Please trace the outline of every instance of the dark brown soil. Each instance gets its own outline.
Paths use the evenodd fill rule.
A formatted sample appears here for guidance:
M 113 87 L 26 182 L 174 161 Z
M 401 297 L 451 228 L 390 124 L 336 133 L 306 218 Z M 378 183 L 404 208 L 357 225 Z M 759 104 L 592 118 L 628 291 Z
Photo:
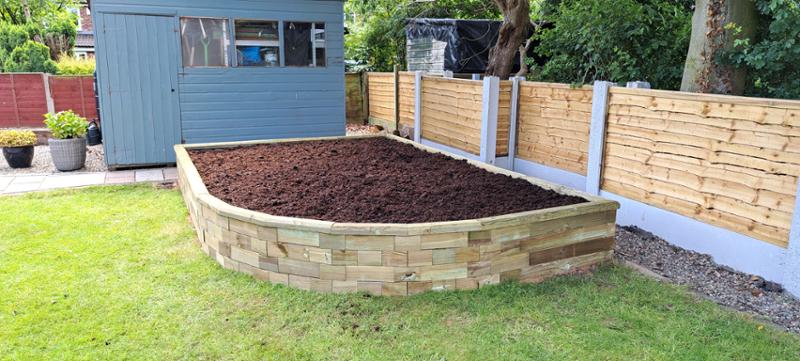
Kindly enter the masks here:
M 413 223 L 472 219 L 586 202 L 583 198 L 563 195 L 531 184 L 527 181 L 493 173 L 443 155 L 425 152 L 409 145 L 386 138 L 371 138 L 324 141 L 313 141 L 271 144 L 216 150 L 192 150 L 190 155 L 211 194 L 233 205 L 274 215 L 308 218 L 339 222 L 377 223 Z

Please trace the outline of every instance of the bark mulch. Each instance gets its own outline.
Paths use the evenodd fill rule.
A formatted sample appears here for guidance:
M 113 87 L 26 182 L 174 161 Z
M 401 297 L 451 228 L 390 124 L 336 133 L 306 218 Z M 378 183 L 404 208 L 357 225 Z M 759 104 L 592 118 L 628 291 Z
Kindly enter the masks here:
M 211 194 L 233 205 L 274 215 L 307 218 L 339 222 L 374 223 L 415 223 L 472 219 L 587 202 L 582 198 L 564 195 L 533 185 L 527 181 L 489 172 L 460 160 L 420 150 L 410 145 L 385 138 L 369 138 L 268 144 L 216 150 L 193 150 L 188 152 Z

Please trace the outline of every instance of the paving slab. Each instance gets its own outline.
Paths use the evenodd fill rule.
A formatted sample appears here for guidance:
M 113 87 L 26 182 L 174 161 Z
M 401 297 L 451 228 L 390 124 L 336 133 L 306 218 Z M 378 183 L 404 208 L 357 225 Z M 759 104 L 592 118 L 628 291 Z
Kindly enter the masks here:
M 177 180 L 177 168 L 160 168 L 119 171 L 79 173 L 59 173 L 47 175 L 0 175 L 0 194 L 22 193 L 35 191 L 90 186 L 95 185 L 130 184 L 140 182 L 160 182 Z
M 66 188 L 77 187 L 81 187 L 93 185 L 99 185 L 104 184 L 105 178 L 105 173 L 83 173 L 79 174 L 58 175 L 47 177 L 42 183 L 41 190 L 50 189 Z
M 0 176 L 0 192 L 3 192 L 11 183 L 15 177 L 11 176 Z
M 163 170 L 164 180 L 166 180 L 173 181 L 178 179 L 178 177 L 177 168 L 173 167 L 168 167 L 170 168 L 164 168 Z
M 13 184 L 36 183 L 41 183 L 48 176 L 40 175 L 21 175 L 15 177 L 12 183 Z
M 135 182 L 157 182 L 164 181 L 164 175 L 162 169 L 145 169 L 141 170 L 135 170 Z
M 105 184 L 126 184 L 135 182 L 135 171 L 129 170 L 131 171 L 115 171 L 106 173 Z
M 42 182 L 41 181 L 37 182 L 29 182 L 31 181 L 18 183 L 17 184 L 16 179 L 8 186 L 7 186 L 3 192 L 5 194 L 22 193 L 35 191 L 39 190 Z

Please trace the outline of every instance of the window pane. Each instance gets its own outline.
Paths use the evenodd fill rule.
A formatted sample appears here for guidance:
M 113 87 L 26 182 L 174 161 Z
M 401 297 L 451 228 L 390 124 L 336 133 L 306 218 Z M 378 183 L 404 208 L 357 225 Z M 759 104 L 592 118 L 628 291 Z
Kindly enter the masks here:
M 201 18 L 181 18 L 181 30 L 183 67 L 221 67 L 228 66 L 228 53 L 227 51 L 229 42 L 227 33 L 228 29 L 227 20 L 223 19 Z
M 314 32 L 315 36 L 314 45 L 316 53 L 316 66 L 322 67 L 326 66 L 326 51 L 325 47 L 326 43 L 325 38 L 326 35 L 325 30 L 325 23 L 316 23 L 314 28 Z
M 287 66 L 325 66 L 326 62 L 325 41 L 325 23 L 291 22 L 284 22 L 284 47 L 286 54 L 285 62 Z
M 285 62 L 287 66 L 312 66 L 311 43 L 311 23 L 293 22 L 284 22 L 284 42 L 286 54 Z
M 263 21 L 235 20 L 236 47 L 239 66 L 279 66 L 280 48 L 278 26 L 278 22 L 272 21 Z

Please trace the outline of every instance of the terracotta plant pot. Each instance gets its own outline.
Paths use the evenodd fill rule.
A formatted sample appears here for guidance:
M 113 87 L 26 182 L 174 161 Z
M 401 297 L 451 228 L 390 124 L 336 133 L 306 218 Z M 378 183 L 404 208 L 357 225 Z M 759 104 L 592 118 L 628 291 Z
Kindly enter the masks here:
M 80 137 L 82 138 L 64 139 L 48 139 L 48 143 L 50 148 L 53 162 L 56 168 L 60 171 L 73 171 L 84 167 L 86 156 L 86 149 L 87 145 L 86 138 Z
M 8 164 L 12 168 L 27 168 L 31 167 L 34 155 L 34 146 L 30 146 L 12 147 L 3 147 L 3 155 Z

